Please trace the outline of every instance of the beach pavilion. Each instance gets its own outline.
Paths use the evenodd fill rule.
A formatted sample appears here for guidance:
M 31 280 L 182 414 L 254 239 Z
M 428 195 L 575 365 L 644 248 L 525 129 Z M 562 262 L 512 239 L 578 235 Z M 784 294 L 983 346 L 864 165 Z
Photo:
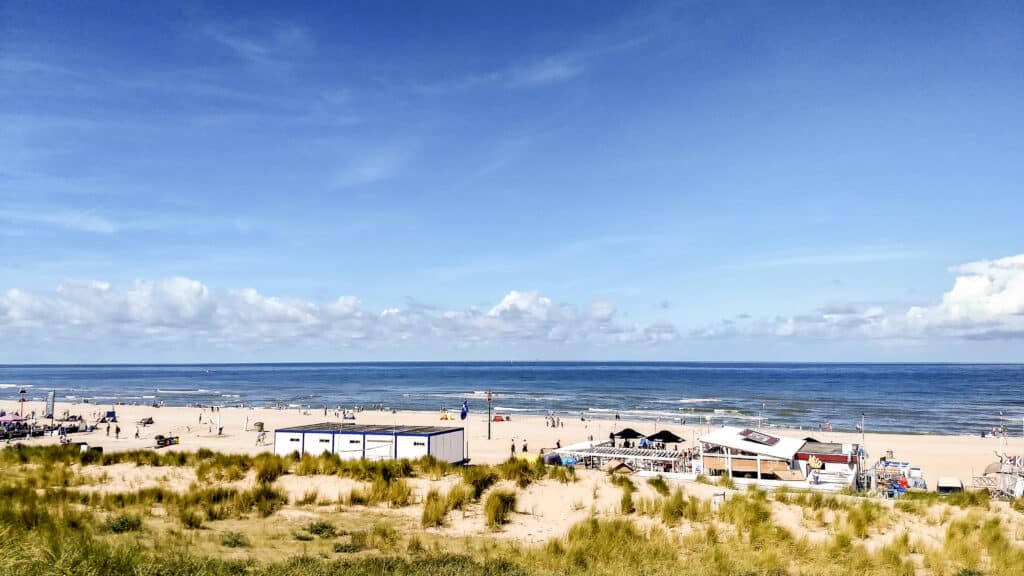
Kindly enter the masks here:
M 702 472 L 710 476 L 728 476 L 739 479 L 746 479 L 763 486 L 776 486 L 787 485 L 832 490 L 855 486 L 856 476 L 859 471 L 858 444 L 825 443 L 798 438 L 772 435 L 758 431 L 733 427 L 723 427 L 700 437 Z
M 804 480 L 803 474 L 794 466 L 795 455 L 805 443 L 803 439 L 769 435 L 757 431 L 726 426 L 713 431 L 700 438 L 702 450 L 702 466 L 704 473 L 711 476 L 752 477 L 757 479 Z
M 554 450 L 564 462 L 577 462 L 594 469 L 619 468 L 623 465 L 634 471 L 642 472 L 673 473 L 682 473 L 687 471 L 683 453 L 676 451 L 620 447 L 616 446 L 610 441 L 585 441 Z

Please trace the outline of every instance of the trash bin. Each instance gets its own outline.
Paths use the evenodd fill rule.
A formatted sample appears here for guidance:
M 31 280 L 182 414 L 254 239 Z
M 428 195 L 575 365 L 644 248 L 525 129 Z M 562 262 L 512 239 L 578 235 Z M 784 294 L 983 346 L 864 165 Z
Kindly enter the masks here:
M 255 422 L 254 424 L 254 428 L 256 432 L 263 432 L 264 430 L 264 423 L 262 422 Z

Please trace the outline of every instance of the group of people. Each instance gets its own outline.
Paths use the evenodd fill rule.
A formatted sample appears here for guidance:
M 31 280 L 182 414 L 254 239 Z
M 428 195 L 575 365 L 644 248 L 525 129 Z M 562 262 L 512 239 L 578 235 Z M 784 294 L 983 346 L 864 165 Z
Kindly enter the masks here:
M 564 427 L 564 424 L 561 420 L 561 418 L 551 414 L 545 417 L 545 423 L 546 427 L 559 428 Z
M 515 458 L 516 450 L 516 442 L 515 438 L 512 438 L 511 443 L 511 456 Z M 522 445 L 521 452 L 524 454 L 528 453 L 528 444 L 525 438 L 522 441 Z

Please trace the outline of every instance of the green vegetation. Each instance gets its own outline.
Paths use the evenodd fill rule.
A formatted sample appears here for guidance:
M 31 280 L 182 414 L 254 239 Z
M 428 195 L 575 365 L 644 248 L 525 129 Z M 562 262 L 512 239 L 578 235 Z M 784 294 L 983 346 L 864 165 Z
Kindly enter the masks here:
M 507 523 L 509 514 L 514 511 L 517 499 L 515 493 L 509 490 L 495 490 L 490 493 L 485 501 L 484 512 L 487 525 L 492 528 L 497 528 Z
M 347 503 L 353 505 L 374 506 L 380 504 L 386 504 L 390 507 L 403 507 L 410 504 L 412 500 L 412 489 L 404 479 L 399 478 L 386 481 L 383 477 L 378 477 L 367 487 L 353 489 L 348 496 Z
M 648 479 L 647 482 L 656 492 L 662 496 L 669 496 L 670 492 L 670 489 L 667 483 L 663 477 L 659 475 Z
M 440 492 L 436 489 L 431 489 L 426 496 L 424 503 L 424 507 L 421 518 L 421 525 L 425 527 L 435 527 L 443 525 L 446 516 L 449 510 L 449 506 L 448 499 L 442 497 Z
M 142 520 L 139 516 L 131 514 L 120 514 L 107 520 L 103 524 L 103 528 L 108 531 L 114 533 L 118 533 L 132 532 L 140 530 L 142 526 Z
M 315 521 L 306 526 L 306 531 L 313 535 L 323 538 L 333 538 L 337 535 L 337 531 L 334 525 L 325 521 Z
M 627 477 L 623 475 L 613 473 L 611 476 L 611 483 L 622 488 L 623 492 L 620 501 L 620 512 L 625 515 L 633 514 L 636 510 L 633 495 L 636 488 L 634 483 Z
M 243 533 L 235 531 L 228 531 L 221 536 L 221 543 L 224 547 L 233 548 L 244 548 L 250 545 L 247 537 Z
M 225 576 L 320 576 L 331 574 L 416 576 L 523 575 L 607 576 L 640 573 L 655 576 L 743 575 L 748 576 L 1004 576 L 1024 574 L 1024 518 L 1002 506 L 989 505 L 987 495 L 971 493 L 957 497 L 911 496 L 892 507 L 873 499 L 780 490 L 773 494 L 750 490 L 731 494 L 714 516 L 708 502 L 676 488 L 665 493 L 656 479 L 646 480 L 658 496 L 637 499 L 635 478 L 615 475 L 609 479 L 647 519 L 590 517 L 542 545 L 523 545 L 492 537 L 451 538 L 449 533 L 381 521 L 385 515 L 397 523 L 409 513 L 335 507 L 295 511 L 304 521 L 274 513 L 289 504 L 275 479 L 286 473 L 335 474 L 360 480 L 365 498 L 383 504 L 412 501 L 408 477 L 441 477 L 455 473 L 444 465 L 422 461 L 393 465 L 343 463 L 332 458 L 230 457 L 213 453 L 120 457 L 121 461 L 156 459 L 160 466 L 194 466 L 203 479 L 182 492 L 156 487 L 120 492 L 102 492 L 91 487 L 103 459 L 82 463 L 82 455 L 54 447 L 0 450 L 0 576 L 31 574 L 79 576 L 110 574 Z M 423 501 L 422 525 L 443 526 L 448 512 L 470 508 L 483 498 L 483 518 L 493 529 L 515 520 L 516 492 L 493 486 L 502 478 L 511 485 L 553 478 L 558 468 L 525 463 L 505 466 L 466 468 L 448 490 L 430 490 Z M 773 518 L 793 515 L 794 509 L 824 519 L 814 540 L 786 531 Z M 261 483 L 232 484 L 239 472 L 252 480 L 262 465 L 268 470 Z M 903 532 L 890 532 L 897 520 L 910 522 Z M 1013 502 L 1013 509 L 1024 510 L 1022 502 Z M 313 501 L 308 493 L 299 501 Z
M 493 485 L 499 478 L 497 474 L 489 466 L 470 466 L 463 469 L 463 482 L 472 488 L 472 499 L 475 501 L 479 500 L 485 491 Z

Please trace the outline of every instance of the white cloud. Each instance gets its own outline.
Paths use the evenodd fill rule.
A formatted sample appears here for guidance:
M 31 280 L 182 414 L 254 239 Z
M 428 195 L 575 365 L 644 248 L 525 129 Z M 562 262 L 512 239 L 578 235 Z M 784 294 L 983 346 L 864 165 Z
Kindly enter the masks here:
M 912 307 L 906 312 L 906 319 L 910 329 L 918 333 L 936 333 L 973 338 L 983 338 L 1024 337 L 1024 253 L 1000 259 L 977 261 L 953 268 L 958 275 L 951 290 L 944 294 L 941 303 L 932 306 Z
M 561 82 L 571 79 L 583 73 L 584 67 L 581 62 L 569 57 L 558 57 L 556 58 L 548 58 L 514 70 L 508 74 L 510 83 L 514 86 L 536 86 Z
M 342 166 L 335 172 L 332 182 L 335 187 L 344 188 L 368 184 L 389 179 L 399 173 L 409 160 L 412 155 L 411 149 L 395 147 L 360 152 L 345 159 Z
M 116 232 L 119 227 L 115 222 L 92 211 L 82 210 L 56 210 L 39 207 L 33 209 L 8 207 L 0 209 L 0 221 L 6 221 L 13 223 L 38 224 L 78 231 L 95 233 L 110 234 Z
M 292 24 L 277 24 L 264 28 L 257 33 L 244 33 L 236 27 L 230 27 L 212 23 L 203 26 L 202 31 L 210 39 L 233 53 L 240 58 L 254 64 L 278 64 L 277 59 L 285 53 L 308 48 L 311 41 L 305 29 Z
M 67 342 L 103 341 L 115 348 L 125 342 L 142 343 L 192 342 L 243 349 L 251 345 L 282 344 L 326 349 L 359 346 L 380 348 L 409 342 L 460 348 L 516 342 L 579 343 L 598 346 L 615 344 L 650 345 L 674 340 L 676 333 L 671 325 L 618 325 L 614 320 L 615 306 L 607 302 L 595 302 L 588 313 L 581 313 L 573 306 L 556 303 L 535 291 L 510 291 L 493 308 L 437 311 L 420 306 L 392 307 L 377 311 L 367 310 L 357 298 L 346 295 L 324 305 L 300 299 L 264 295 L 254 289 L 214 290 L 191 278 L 172 278 L 160 280 L 140 280 L 122 290 L 102 281 L 65 281 L 51 295 L 34 294 L 12 289 L 0 295 L 0 337 L 29 341 L 59 340 Z
M 697 338 L 786 338 L 924 340 L 935 338 L 994 339 L 1024 338 L 1024 254 L 993 260 L 983 260 L 955 267 L 950 270 L 958 274 L 951 288 L 937 304 L 899 309 L 875 304 L 853 304 L 828 306 L 806 314 L 768 318 L 739 317 L 726 319 L 691 331 L 690 336 Z

